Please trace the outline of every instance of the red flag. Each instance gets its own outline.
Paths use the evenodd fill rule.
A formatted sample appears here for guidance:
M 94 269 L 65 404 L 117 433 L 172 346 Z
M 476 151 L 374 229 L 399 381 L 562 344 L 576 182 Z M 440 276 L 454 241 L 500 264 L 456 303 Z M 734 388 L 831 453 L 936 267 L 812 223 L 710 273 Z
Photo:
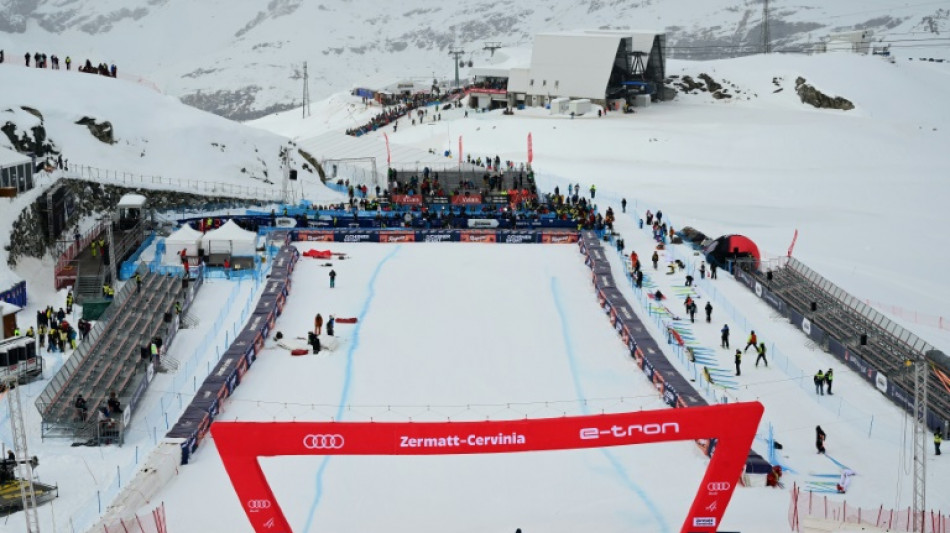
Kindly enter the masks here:
M 390 146 L 388 136 L 386 132 L 384 132 L 384 137 L 386 146 L 387 156 L 387 166 L 391 166 L 391 157 Z
M 788 250 L 788 257 L 792 256 L 793 249 L 797 240 L 798 234 L 798 230 L 796 229 L 794 233 L 794 235 L 792 241 Z
M 463 158 L 463 143 L 462 136 L 459 136 L 459 140 L 458 159 L 460 165 L 461 165 Z
M 529 132 L 527 139 L 527 155 L 528 163 L 531 164 L 533 160 L 533 149 L 532 134 Z

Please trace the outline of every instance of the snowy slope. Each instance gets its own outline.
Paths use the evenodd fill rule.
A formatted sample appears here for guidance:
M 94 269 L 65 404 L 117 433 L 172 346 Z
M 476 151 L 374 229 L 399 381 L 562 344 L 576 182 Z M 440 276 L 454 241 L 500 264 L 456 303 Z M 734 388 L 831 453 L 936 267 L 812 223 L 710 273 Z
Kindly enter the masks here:
M 122 172 L 180 178 L 200 176 L 207 181 L 232 181 L 239 184 L 264 187 L 282 183 L 280 150 L 289 145 L 286 138 L 242 126 L 217 116 L 183 105 L 176 99 L 124 80 L 63 70 L 27 69 L 5 64 L 0 66 L 0 77 L 5 88 L 0 98 L 3 122 L 13 121 L 21 132 L 39 123 L 37 118 L 23 111 L 24 106 L 41 112 L 47 135 L 71 162 Z M 115 144 L 108 144 L 95 138 L 86 126 L 75 123 L 84 117 L 94 118 L 97 123 L 109 121 L 112 125 Z M 0 143 L 10 148 L 10 140 L 2 136 Z M 302 160 L 295 154 L 295 167 Z
M 950 222 L 943 200 L 949 192 L 946 178 L 950 165 L 943 148 L 950 140 L 950 108 L 941 95 L 950 79 L 950 65 L 902 61 L 892 64 L 877 58 L 842 54 L 805 56 L 778 54 L 707 62 L 670 61 L 670 75 L 709 75 L 735 95 L 732 99 L 715 100 L 706 93 L 680 94 L 674 102 L 657 104 L 631 115 L 610 114 L 607 118 L 552 116 L 547 110 L 530 108 L 507 117 L 497 113 L 464 115 L 462 110 L 445 111 L 442 123 L 420 127 L 384 128 L 394 146 L 457 151 L 459 136 L 472 157 L 499 154 L 503 160 L 525 161 L 527 133 L 533 134 L 535 161 L 544 191 L 579 182 L 584 190 L 596 183 L 602 200 L 616 203 L 622 197 L 639 206 L 666 212 L 675 228 L 690 225 L 712 236 L 734 233 L 747 235 L 772 256 L 785 255 L 796 229 L 800 232 L 794 255 L 853 295 L 934 318 L 947 315 L 945 304 L 950 296 L 942 275 L 947 254 L 936 244 L 939 229 Z M 316 114 L 306 119 L 290 112 L 253 122 L 305 142 L 308 130 L 314 136 L 336 125 Z M 801 103 L 794 89 L 799 76 L 830 96 L 845 96 L 857 106 L 852 111 L 820 110 Z M 936 345 L 950 348 L 946 330 L 915 327 L 919 335 Z M 913 279 L 904 275 L 913 261 Z
M 120 70 L 144 76 L 168 92 L 200 107 L 239 119 L 258 117 L 302 101 L 302 63 L 308 60 L 312 95 L 319 99 L 377 75 L 424 80 L 453 77 L 453 63 L 447 54 L 449 45 L 461 45 L 476 65 L 485 65 L 490 54 L 482 49 L 486 41 L 500 42 L 505 48 L 530 43 L 534 34 L 544 31 L 583 28 L 622 28 L 666 31 L 673 56 L 706 59 L 756 51 L 762 47 L 762 3 L 725 0 L 630 0 L 569 2 L 492 0 L 452 3 L 417 0 L 382 2 L 275 0 L 268 2 L 211 0 L 197 3 L 184 0 L 32 1 L 3 0 L 0 5 L 0 48 L 6 49 L 8 60 L 20 61 L 27 50 L 119 64 Z M 950 11 L 942 2 L 907 3 L 890 0 L 821 2 L 816 0 L 771 1 L 770 28 L 774 50 L 808 48 L 835 31 L 870 29 L 891 42 L 898 56 L 946 56 L 946 41 L 933 41 L 947 28 Z

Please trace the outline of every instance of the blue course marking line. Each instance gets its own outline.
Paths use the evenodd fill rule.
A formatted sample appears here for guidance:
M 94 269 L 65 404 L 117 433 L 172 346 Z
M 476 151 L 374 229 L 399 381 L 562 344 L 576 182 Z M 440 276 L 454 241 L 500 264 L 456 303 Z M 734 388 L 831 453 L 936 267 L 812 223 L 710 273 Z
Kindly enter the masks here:
M 843 464 L 832 457 L 827 455 L 828 454 L 823 454 L 824 456 L 838 466 L 843 469 L 849 469 L 848 467 Z
M 566 353 L 577 399 L 585 398 L 579 375 L 577 360 L 573 348 L 570 323 L 567 319 L 557 282 L 557 278 L 551 278 L 551 290 L 561 325 L 561 330 Z M 662 514 L 643 489 L 630 478 L 617 458 L 611 452 L 604 448 L 597 449 L 607 459 L 623 483 L 644 503 L 663 533 L 669 533 L 669 527 Z M 581 407 L 583 414 L 590 415 L 589 411 L 585 402 Z
M 375 296 L 375 284 L 382 267 L 399 252 L 402 246 L 399 245 L 382 259 L 375 269 L 368 283 L 368 294 L 361 310 L 349 344 L 346 356 L 346 362 L 343 387 L 335 418 L 336 421 L 341 421 L 344 411 L 344 407 L 347 402 L 352 380 L 353 356 L 359 345 L 359 334 L 362 326 L 365 322 L 365 317 Z M 332 456 L 328 455 L 323 458 L 316 475 L 314 499 L 309 509 L 303 532 L 310 532 L 315 513 L 322 498 L 323 488 L 323 476 L 328 463 Z

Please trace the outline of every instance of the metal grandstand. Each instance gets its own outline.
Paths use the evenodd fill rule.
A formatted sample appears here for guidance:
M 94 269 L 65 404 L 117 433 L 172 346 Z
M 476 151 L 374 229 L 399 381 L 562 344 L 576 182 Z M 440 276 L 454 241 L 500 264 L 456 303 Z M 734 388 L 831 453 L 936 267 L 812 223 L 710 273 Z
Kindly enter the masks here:
M 138 291 L 135 282 L 126 283 L 116 295 L 113 302 L 40 395 L 35 403 L 42 417 L 41 434 L 43 438 L 107 439 L 111 442 L 121 443 L 124 430 L 138 401 L 157 369 L 148 358 L 142 358 L 142 347 L 148 346 L 153 338 L 161 338 L 167 345 L 177 328 L 174 312 L 175 302 L 188 303 L 201 278 L 191 284 L 179 277 L 149 273 L 143 267 L 141 287 Z M 105 405 L 112 390 L 116 392 L 123 409 L 122 415 L 114 415 L 107 430 L 97 422 L 97 409 Z M 82 421 L 74 404 L 79 393 L 87 400 L 88 416 Z
M 910 363 L 924 357 L 935 374 L 950 374 L 950 360 L 928 343 L 870 306 L 842 289 L 794 258 L 782 258 L 765 262 L 758 270 L 750 268 L 740 260 L 740 268 L 753 276 L 758 283 L 780 298 L 790 308 L 803 317 L 803 330 L 806 323 L 818 326 L 825 334 L 825 340 L 816 339 L 824 351 L 829 351 L 831 338 L 846 349 L 845 359 L 852 353 L 873 367 L 881 378 L 875 378 L 876 386 L 897 404 L 906 409 L 912 409 L 914 394 L 914 374 Z M 946 430 L 950 416 L 950 393 L 940 379 L 932 379 L 928 387 L 928 409 L 932 412 L 928 422 L 932 429 Z M 887 381 L 903 390 L 903 394 L 890 392 Z M 870 380 L 871 372 L 865 372 L 865 378 Z M 783 313 L 791 318 L 791 310 Z

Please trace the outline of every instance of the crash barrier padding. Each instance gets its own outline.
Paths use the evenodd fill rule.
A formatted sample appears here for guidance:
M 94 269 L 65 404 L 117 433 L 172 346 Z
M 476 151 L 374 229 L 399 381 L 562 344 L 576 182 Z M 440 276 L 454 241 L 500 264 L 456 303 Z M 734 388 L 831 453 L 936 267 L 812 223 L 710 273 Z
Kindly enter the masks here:
M 143 242 L 129 257 L 129 258 L 121 263 L 118 274 L 119 280 L 127 280 L 134 275 L 138 267 L 139 260 L 143 252 L 156 240 L 156 233 L 150 233 Z M 158 255 L 157 249 L 155 254 Z
M 179 439 L 181 450 L 181 464 L 187 464 L 191 455 L 206 435 L 224 400 L 232 394 L 256 359 L 283 308 L 291 287 L 290 276 L 300 255 L 296 248 L 284 243 L 272 261 L 272 271 L 265 284 L 262 295 L 248 321 L 199 388 L 195 396 L 175 425 L 165 436 L 169 439 Z
M 291 231 L 293 241 L 320 242 L 380 242 L 385 243 L 408 242 L 452 242 L 520 244 L 527 243 L 566 244 L 579 242 L 579 233 L 575 230 L 483 230 L 478 229 L 466 230 L 343 230 L 295 229 Z
M 26 281 L 20 281 L 7 290 L 0 292 L 0 300 L 17 306 L 21 308 L 27 306 L 27 296 Z
M 799 329 L 808 337 L 817 344 L 824 347 L 841 362 L 881 392 L 893 403 L 909 413 L 914 413 L 914 392 L 906 390 L 850 349 L 845 342 L 825 331 L 794 308 L 781 294 L 772 291 L 760 282 L 750 273 L 740 268 L 735 268 L 733 274 L 736 280 L 747 287 L 758 297 L 789 320 L 792 325 Z M 927 408 L 927 425 L 931 428 L 944 428 L 950 426 L 950 420 Z
M 591 270 L 592 281 L 600 304 L 637 365 L 653 384 L 665 403 L 674 408 L 706 406 L 707 402 L 676 369 L 670 360 L 665 356 L 658 343 L 647 330 L 617 287 L 598 233 L 591 231 L 583 231 L 578 242 L 581 253 L 585 255 L 585 263 Z M 771 464 L 751 449 L 746 462 L 745 472 L 749 474 L 767 474 L 771 469 Z M 715 439 L 698 439 L 696 443 L 707 456 L 711 456 L 716 444 Z
M 225 217 L 211 217 L 212 225 L 209 229 L 215 229 L 229 220 L 233 220 L 242 228 L 252 231 L 257 231 L 262 228 L 277 227 L 284 230 L 289 229 L 384 229 L 388 228 L 409 230 L 420 229 L 432 229 L 451 224 L 451 228 L 475 229 L 481 227 L 534 230 L 547 229 L 576 229 L 577 225 L 576 221 L 543 216 L 529 219 L 511 219 L 491 213 L 473 213 L 465 217 L 457 216 L 446 216 L 432 220 L 421 219 L 418 212 L 409 212 L 414 216 L 408 228 L 403 227 L 405 213 L 383 212 L 378 219 L 376 211 L 362 211 L 355 219 L 351 213 L 342 212 L 339 216 L 322 215 L 316 218 L 279 216 L 275 217 L 254 215 L 229 215 Z M 208 217 L 178 219 L 179 224 L 189 223 L 200 232 L 203 227 L 202 221 L 207 222 Z

